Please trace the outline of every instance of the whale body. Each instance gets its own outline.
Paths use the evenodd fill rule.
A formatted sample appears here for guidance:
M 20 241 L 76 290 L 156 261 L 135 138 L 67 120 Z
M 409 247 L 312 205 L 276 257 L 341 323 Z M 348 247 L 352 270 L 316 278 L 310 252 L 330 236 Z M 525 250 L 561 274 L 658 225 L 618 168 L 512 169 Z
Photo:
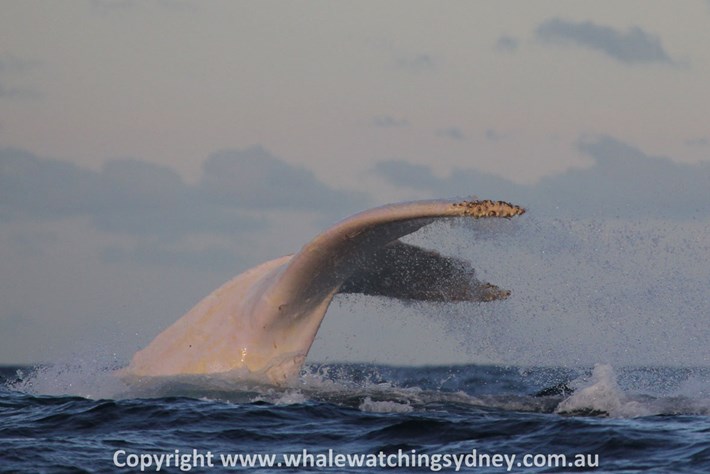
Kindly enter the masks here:
M 489 301 L 508 297 L 510 293 L 491 284 L 478 281 L 471 266 L 467 262 L 401 242 L 399 239 L 438 219 L 459 217 L 478 218 L 508 218 L 525 213 L 524 208 L 502 201 L 428 200 L 392 204 L 358 213 L 336 224 L 311 240 L 298 253 L 269 261 L 244 272 L 214 291 L 137 353 L 121 374 L 126 379 L 212 374 L 237 374 L 272 384 L 284 384 L 299 373 L 330 303 L 337 293 L 358 293 L 410 300 L 437 301 Z

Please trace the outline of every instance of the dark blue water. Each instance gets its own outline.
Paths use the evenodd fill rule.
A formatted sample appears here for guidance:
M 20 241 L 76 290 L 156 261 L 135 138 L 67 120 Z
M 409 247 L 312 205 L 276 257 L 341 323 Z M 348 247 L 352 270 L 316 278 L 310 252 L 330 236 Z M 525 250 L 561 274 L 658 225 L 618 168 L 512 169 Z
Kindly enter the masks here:
M 398 368 L 381 366 L 333 365 L 308 367 L 292 388 L 278 388 L 213 379 L 165 381 L 156 385 L 131 389 L 114 385 L 111 373 L 84 374 L 71 367 L 30 370 L 4 369 L 0 393 L 0 472 L 140 472 L 142 458 L 145 472 L 155 472 L 162 454 L 161 472 L 222 472 L 231 470 L 261 472 L 456 472 L 457 467 L 464 472 L 651 472 L 655 473 L 710 472 L 710 371 L 704 369 L 614 368 L 602 365 L 586 369 L 529 369 L 476 366 Z M 240 455 L 266 455 L 260 458 L 231 457 L 232 461 L 255 464 L 252 468 L 223 466 L 222 457 Z M 75 395 L 91 388 L 113 397 L 96 399 Z M 286 467 L 285 455 L 301 456 L 299 467 Z M 348 465 L 355 455 L 360 456 L 361 468 Z M 270 468 L 258 467 L 260 462 L 275 464 Z

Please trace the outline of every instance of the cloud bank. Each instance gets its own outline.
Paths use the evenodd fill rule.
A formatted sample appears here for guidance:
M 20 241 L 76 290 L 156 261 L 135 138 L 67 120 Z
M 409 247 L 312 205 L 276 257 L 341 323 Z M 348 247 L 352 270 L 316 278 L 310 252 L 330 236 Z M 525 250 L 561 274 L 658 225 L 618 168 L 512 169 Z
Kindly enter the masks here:
M 598 51 L 618 61 L 626 64 L 653 63 L 675 64 L 676 63 L 665 50 L 659 37 L 649 33 L 638 27 L 632 27 L 625 31 L 621 31 L 607 26 L 599 25 L 589 21 L 581 22 L 575 22 L 557 18 L 552 18 L 541 23 L 536 30 L 535 34 L 537 38 L 547 43 L 562 43 L 571 44 Z
M 710 187 L 710 163 L 687 164 L 676 163 L 665 157 L 652 156 L 613 137 L 604 136 L 591 139 L 581 139 L 577 145 L 579 150 L 594 160 L 592 166 L 584 169 L 571 169 L 564 173 L 544 178 L 534 185 L 521 185 L 507 179 L 470 168 L 453 170 L 448 177 L 435 176 L 431 168 L 395 160 L 380 162 L 373 170 L 393 185 L 416 189 L 431 195 L 444 196 L 458 195 L 463 196 L 474 194 L 479 197 L 514 201 L 532 209 L 539 215 L 590 217 L 691 219 L 710 216 L 710 195 L 706 192 Z
M 6 148 L 0 150 L 0 220 L 32 219 L 41 220 L 87 216 L 95 227 L 107 232 L 178 239 L 187 235 L 203 233 L 230 234 L 264 227 L 264 212 L 279 210 L 292 211 L 315 211 L 327 216 L 350 212 L 368 204 L 365 196 L 359 193 L 336 190 L 321 182 L 307 169 L 289 164 L 275 157 L 261 147 L 217 152 L 204 161 L 201 180 L 195 185 L 187 184 L 172 168 L 133 159 L 119 159 L 107 161 L 99 172 L 63 161 L 40 157 L 25 151 Z
M 334 189 L 318 180 L 313 173 L 305 168 L 291 165 L 275 157 L 261 147 L 253 147 L 243 150 L 233 150 L 218 152 L 211 155 L 204 164 L 202 180 L 196 190 L 200 196 L 210 203 L 225 206 L 235 206 L 251 210 L 260 209 L 305 210 L 336 214 L 362 206 L 367 200 L 363 194 Z

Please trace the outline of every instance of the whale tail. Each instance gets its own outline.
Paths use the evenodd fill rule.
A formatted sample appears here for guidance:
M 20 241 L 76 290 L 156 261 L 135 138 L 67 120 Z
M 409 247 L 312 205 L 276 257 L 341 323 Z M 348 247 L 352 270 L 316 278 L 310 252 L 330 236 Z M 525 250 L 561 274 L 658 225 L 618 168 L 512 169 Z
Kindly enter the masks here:
M 366 262 L 362 262 L 340 288 L 339 293 L 351 293 L 394 298 L 404 300 L 447 302 L 470 301 L 489 301 L 508 298 L 510 291 L 501 289 L 492 284 L 481 282 L 475 278 L 475 270 L 466 260 L 443 256 L 437 252 L 401 242 L 397 240 L 384 246 L 373 253 Z
M 122 374 L 129 382 L 137 378 L 218 373 L 234 374 L 238 378 L 249 377 L 272 383 L 284 383 L 299 372 L 332 299 L 337 292 L 366 294 L 421 301 L 489 301 L 508 297 L 510 293 L 491 284 L 478 281 L 469 263 L 401 242 L 399 239 L 438 219 L 455 217 L 482 218 L 508 218 L 525 213 L 521 207 L 500 201 L 466 201 L 432 200 L 394 204 L 362 212 L 344 220 L 314 238 L 296 254 L 267 262 L 239 275 L 209 295 L 184 316 L 157 336 L 147 347 L 137 352 Z

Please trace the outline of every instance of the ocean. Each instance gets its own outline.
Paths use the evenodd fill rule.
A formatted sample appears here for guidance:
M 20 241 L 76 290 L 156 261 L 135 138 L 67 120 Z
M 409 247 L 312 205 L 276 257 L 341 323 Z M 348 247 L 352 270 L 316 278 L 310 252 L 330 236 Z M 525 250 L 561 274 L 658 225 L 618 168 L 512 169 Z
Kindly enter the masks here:
M 126 349 L 116 335 L 76 343 L 80 356 L 59 357 L 40 367 L 4 367 L 0 381 L 0 472 L 36 473 L 109 472 L 322 472 L 345 473 L 381 472 L 576 473 L 710 473 L 710 333 L 708 300 L 710 229 L 705 222 L 683 223 L 528 219 L 522 230 L 512 221 L 481 222 L 460 228 L 429 226 L 415 238 L 473 263 L 479 278 L 512 290 L 509 300 L 484 303 L 411 305 L 374 298 L 340 298 L 328 312 L 305 367 L 291 386 L 277 387 L 216 376 L 174 377 L 128 388 L 112 372 L 126 364 L 113 350 Z M 429 365 L 447 351 L 455 351 L 467 365 Z M 373 360 L 368 364 L 332 362 L 340 354 L 345 360 Z M 100 344 L 83 352 L 82 344 Z
M 0 472 L 26 473 L 117 472 L 326 472 L 349 473 L 380 472 L 521 472 L 710 473 L 710 369 L 704 368 L 615 367 L 605 364 L 576 368 L 541 368 L 475 365 L 419 367 L 351 364 L 307 364 L 297 381 L 287 388 L 229 381 L 208 376 L 197 379 L 172 379 L 135 389 L 120 387 L 111 374 L 112 367 L 86 374 L 86 368 L 61 364 L 34 368 L 3 367 L 0 383 Z

